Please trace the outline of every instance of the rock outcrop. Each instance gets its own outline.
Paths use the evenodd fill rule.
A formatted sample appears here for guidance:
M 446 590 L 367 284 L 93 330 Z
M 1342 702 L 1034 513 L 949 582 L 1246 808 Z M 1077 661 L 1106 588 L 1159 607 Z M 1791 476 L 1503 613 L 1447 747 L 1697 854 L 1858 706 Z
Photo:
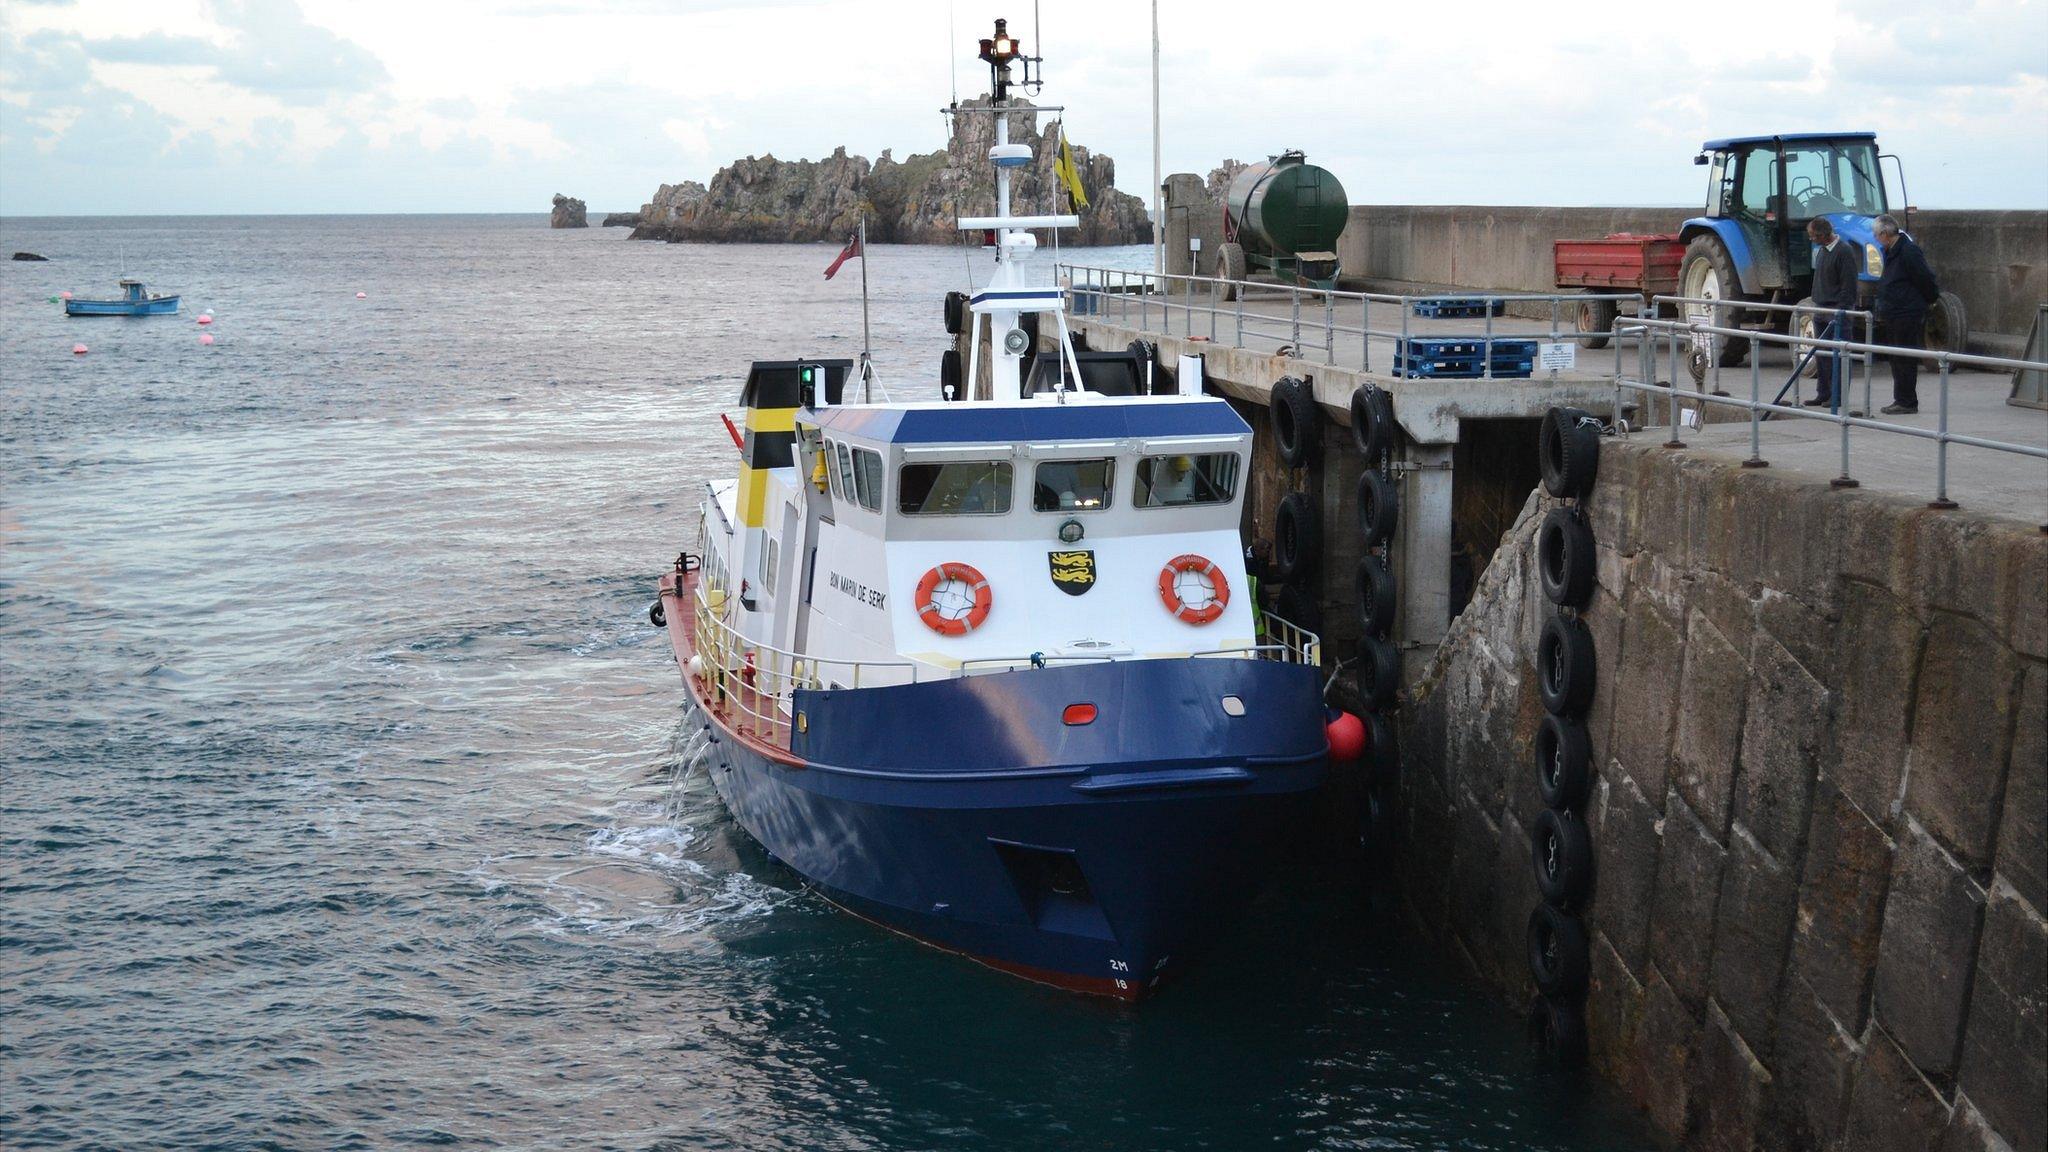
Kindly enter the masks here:
M 11 257 L 12 261 L 27 262 L 46 262 L 48 258 L 36 253 L 21 251 L 15 251 Z
M 558 193 L 553 196 L 550 228 L 588 228 L 586 205 L 584 201 Z
M 1210 172 L 1206 180 L 1206 187 L 1211 200 L 1219 206 L 1223 205 L 1230 185 L 1249 164 L 1233 159 L 1225 159 L 1220 166 Z
M 606 215 L 601 222 L 601 227 L 621 227 L 636 228 L 640 226 L 643 218 L 642 212 L 614 212 Z
M 633 238 L 712 242 L 800 242 L 841 240 L 856 230 L 864 214 L 872 243 L 955 243 L 957 216 L 992 211 L 995 180 L 986 156 L 994 138 L 994 116 L 969 111 L 958 116 L 947 148 L 898 160 L 886 149 L 874 163 L 840 148 L 824 159 L 784 161 L 771 156 L 745 158 L 718 172 L 707 186 L 691 182 L 663 186 L 642 210 Z M 1114 161 L 1075 145 L 1073 155 L 1091 205 L 1080 212 L 1081 227 L 1064 235 L 1067 242 L 1086 245 L 1150 242 L 1150 227 L 1142 200 L 1114 189 Z M 1012 174 L 1012 203 L 1019 212 L 1044 213 L 1066 210 L 1066 200 L 1053 173 L 1058 135 L 1034 128 L 1034 115 L 1010 113 L 1010 140 L 1033 147 L 1034 163 Z

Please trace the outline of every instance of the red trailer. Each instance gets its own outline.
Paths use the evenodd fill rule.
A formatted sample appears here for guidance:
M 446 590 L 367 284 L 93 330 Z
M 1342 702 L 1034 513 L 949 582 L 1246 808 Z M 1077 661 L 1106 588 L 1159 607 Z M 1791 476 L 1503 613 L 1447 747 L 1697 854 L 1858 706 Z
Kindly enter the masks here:
M 1591 293 L 1609 294 L 1635 292 L 1648 297 L 1660 294 L 1675 294 L 1684 250 L 1676 234 L 1645 234 L 1617 233 L 1598 239 L 1553 241 L 1555 283 L 1561 288 L 1579 288 Z M 1609 332 L 1619 311 L 1616 300 L 1589 301 L 1579 307 L 1578 327 L 1581 332 Z M 1604 337 L 1592 337 L 1585 342 L 1589 348 L 1604 348 L 1609 341 Z

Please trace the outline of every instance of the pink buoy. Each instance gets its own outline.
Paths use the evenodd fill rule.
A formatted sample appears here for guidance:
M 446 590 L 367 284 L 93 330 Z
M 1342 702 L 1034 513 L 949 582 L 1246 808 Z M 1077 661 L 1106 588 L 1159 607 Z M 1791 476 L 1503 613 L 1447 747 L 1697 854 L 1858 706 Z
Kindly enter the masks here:
M 197 319 L 198 326 L 206 326 L 213 323 L 213 317 L 209 314 L 202 314 Z
M 210 333 L 204 333 L 200 337 L 199 344 L 209 346 L 215 344 L 215 337 Z
M 367 296 L 366 292 L 359 291 L 355 295 L 355 299 L 366 299 Z
M 60 299 L 70 301 L 73 297 L 73 293 L 68 290 L 62 290 L 59 295 Z
M 83 343 L 78 343 L 73 345 L 72 352 L 75 355 L 85 355 L 88 351 L 88 347 Z

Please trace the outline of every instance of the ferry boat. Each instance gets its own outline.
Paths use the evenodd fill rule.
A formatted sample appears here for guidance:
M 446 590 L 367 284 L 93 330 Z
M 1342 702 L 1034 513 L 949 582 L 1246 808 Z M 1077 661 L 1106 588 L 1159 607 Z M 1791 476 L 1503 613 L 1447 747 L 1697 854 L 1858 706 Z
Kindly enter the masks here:
M 110 300 L 66 299 L 64 303 L 67 316 L 137 316 L 174 314 L 179 310 L 180 297 L 174 294 L 169 296 L 148 294 L 141 280 L 123 278 L 118 284 L 123 290 L 122 298 Z
M 844 359 L 754 362 L 739 395 L 745 421 L 737 477 L 705 486 L 697 547 L 680 555 L 649 615 L 670 634 L 692 712 L 710 731 L 708 774 L 740 827 L 836 905 L 893 930 L 1041 983 L 1139 1000 L 1227 929 L 1270 872 L 1325 782 L 1330 749 L 1316 636 L 1256 608 L 1238 535 L 1253 433 L 1227 402 L 1190 388 L 1152 395 L 1136 365 L 1078 352 L 1065 327 L 1064 289 L 1026 271 L 1037 230 L 1077 226 L 1075 215 L 1013 215 L 1010 171 L 1031 161 L 1029 146 L 1008 142 L 1008 90 L 1034 66 L 1000 22 L 981 48 L 994 85 L 989 102 L 955 106 L 956 115 L 994 114 L 995 215 L 958 220 L 995 250 L 991 281 L 951 306 L 972 330 L 966 374 L 950 371 L 934 400 L 869 402 L 858 398 L 867 368 Z

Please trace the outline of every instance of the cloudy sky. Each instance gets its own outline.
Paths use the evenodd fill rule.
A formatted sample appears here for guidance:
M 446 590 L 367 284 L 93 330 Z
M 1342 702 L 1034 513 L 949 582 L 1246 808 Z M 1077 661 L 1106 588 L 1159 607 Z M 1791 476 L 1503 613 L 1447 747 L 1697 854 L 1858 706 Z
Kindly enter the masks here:
M 866 0 L 826 4 L 779 0 L 5 0 L 0 3 L 0 214 L 542 211 L 555 190 L 586 198 L 594 211 L 635 208 L 662 182 L 704 178 L 737 155 L 818 156 L 841 144 L 868 156 L 938 147 L 955 58 L 963 95 L 984 87 L 970 42 L 998 14 L 1028 33 L 1032 5 L 1018 0 Z M 1355 202 L 1680 205 L 1700 197 L 1703 177 L 1689 161 L 1703 137 L 1792 130 L 1873 129 L 1904 159 L 1914 203 L 1934 207 L 2048 208 L 2048 0 L 1886 0 L 1679 4 L 1476 2 L 1396 5 L 1343 0 L 1162 2 L 1165 170 L 1208 171 L 1218 160 L 1298 147 L 1338 173 Z M 1150 176 L 1148 9 L 1143 0 L 1041 0 L 1050 100 L 1070 104 L 1070 136 L 1117 158 L 1119 186 L 1145 196 Z

